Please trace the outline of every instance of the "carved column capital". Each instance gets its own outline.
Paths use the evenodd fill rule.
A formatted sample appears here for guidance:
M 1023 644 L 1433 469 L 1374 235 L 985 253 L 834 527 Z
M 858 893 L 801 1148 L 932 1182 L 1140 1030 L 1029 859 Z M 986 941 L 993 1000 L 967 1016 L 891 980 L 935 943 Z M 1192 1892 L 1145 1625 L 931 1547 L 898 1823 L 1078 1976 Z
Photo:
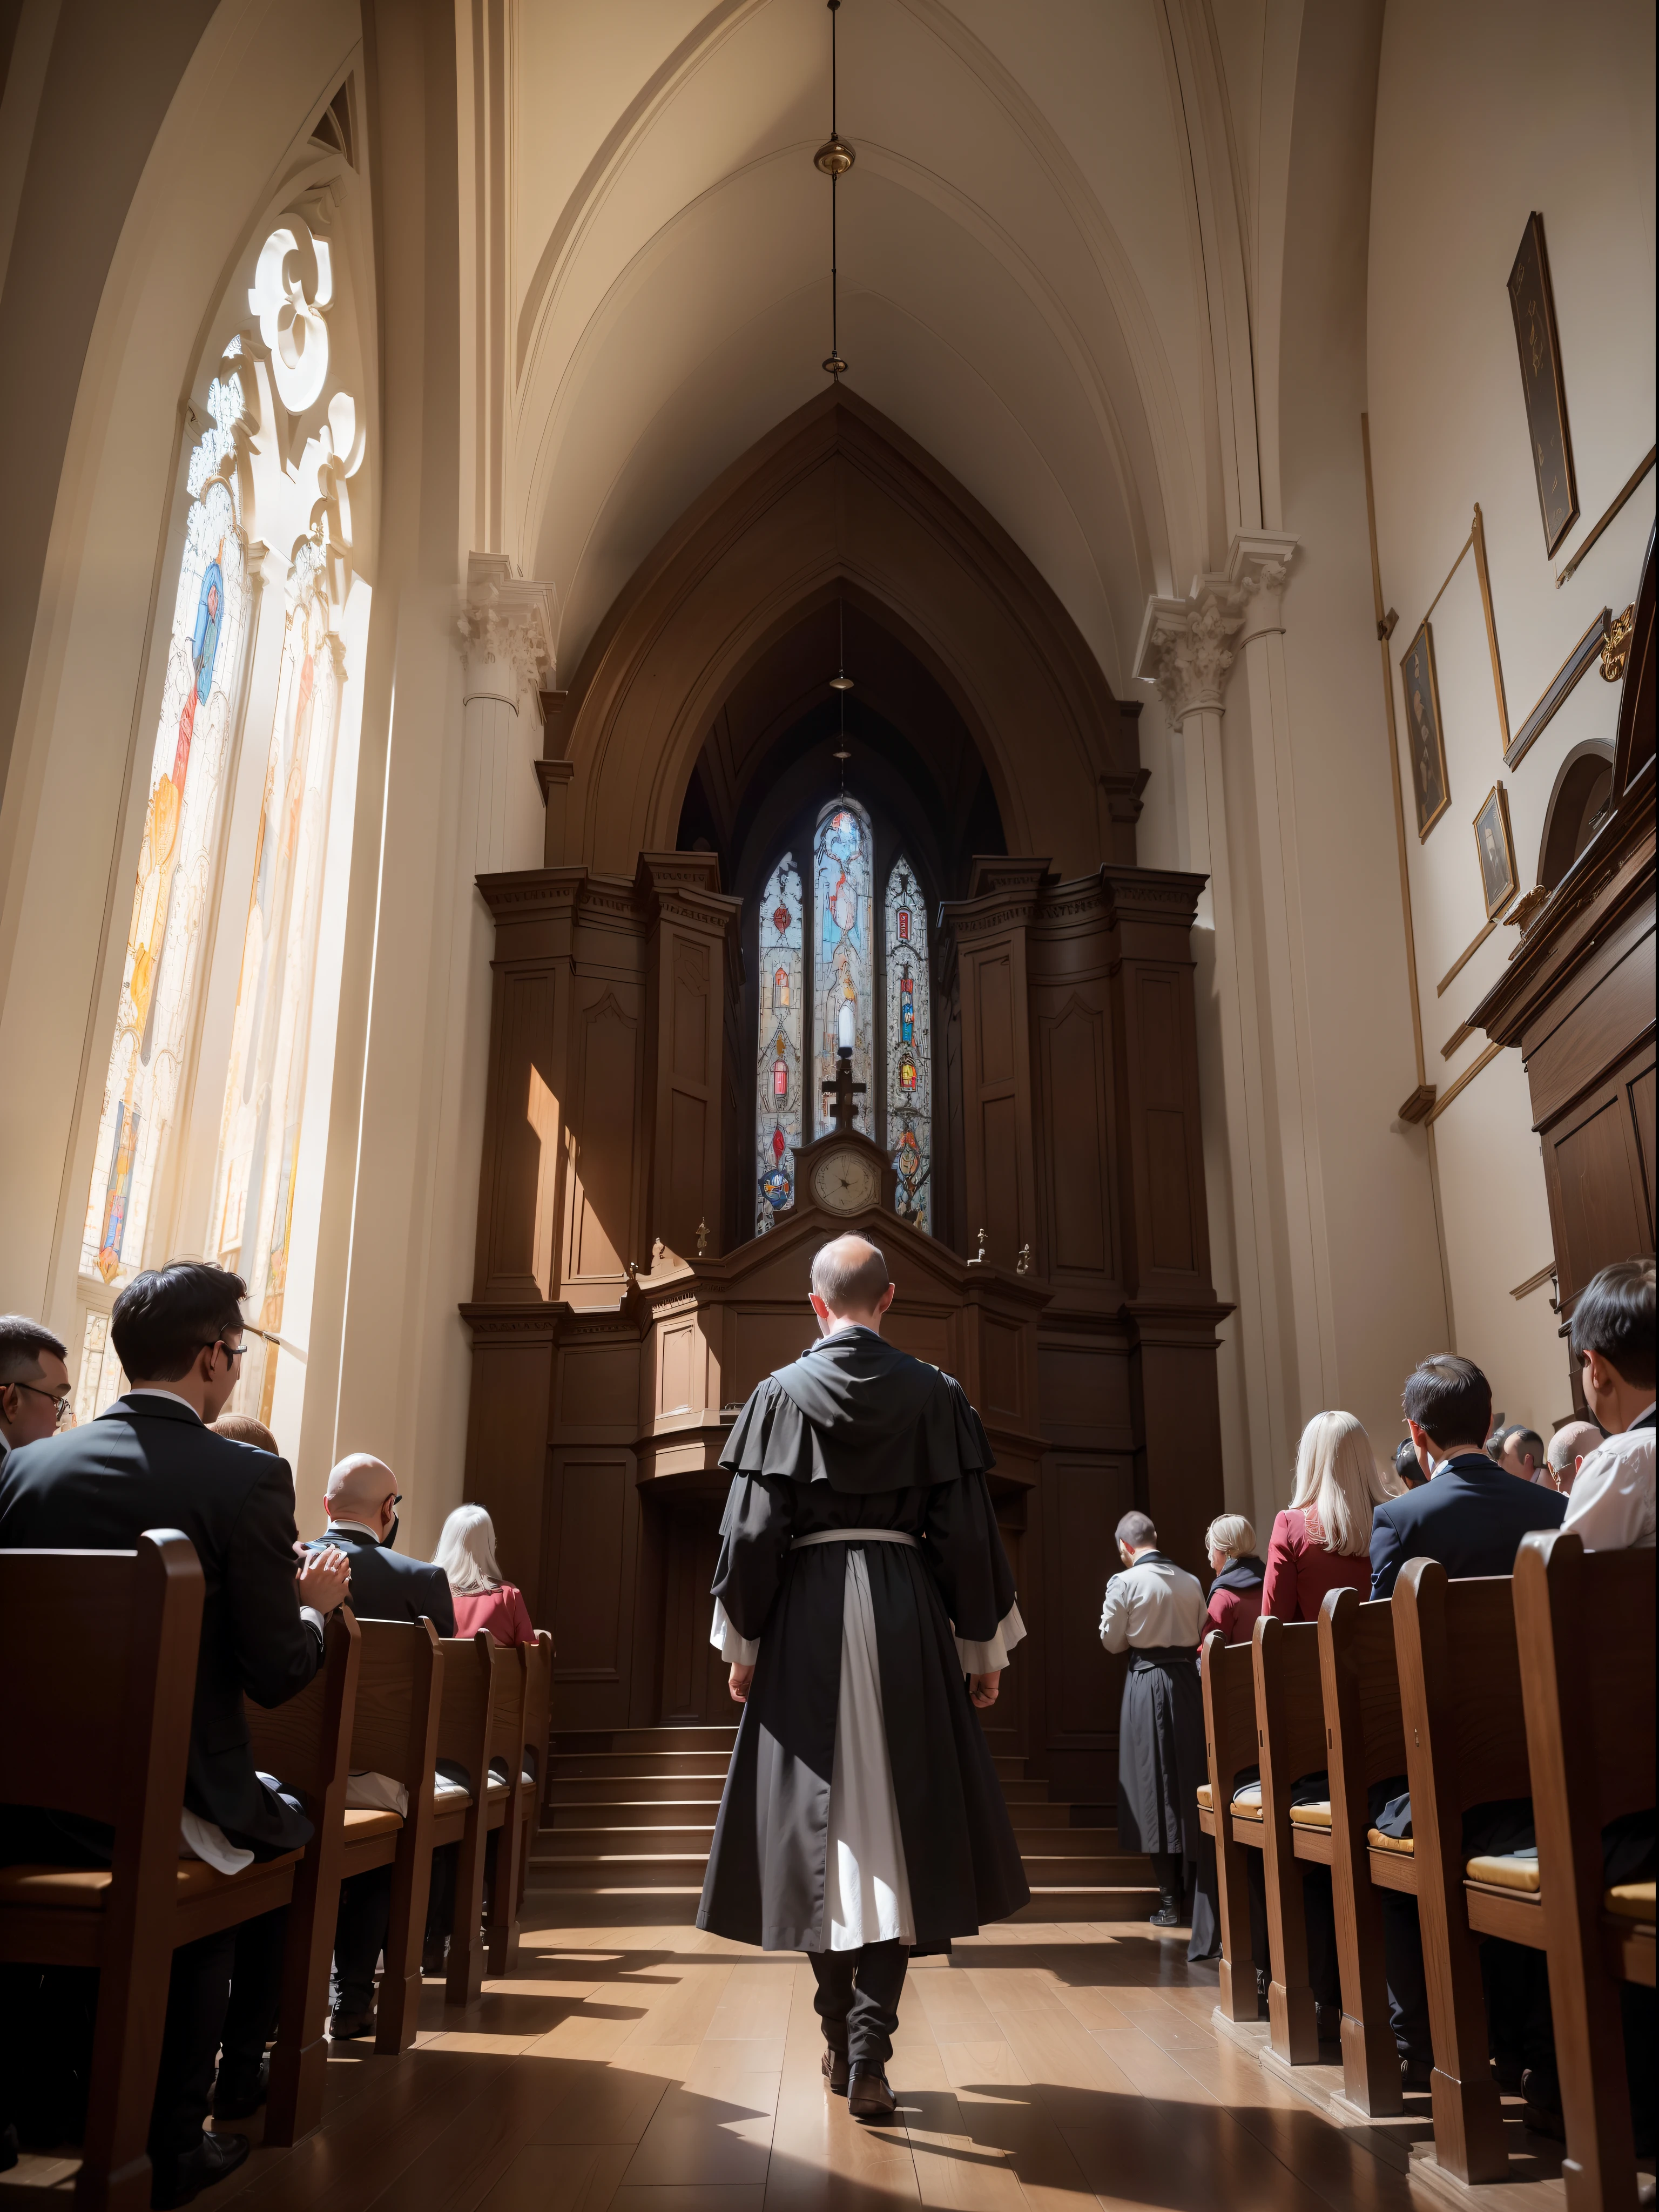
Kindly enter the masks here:
M 1237 533 L 1230 549 L 1226 578 L 1241 617 L 1239 643 L 1247 645 L 1255 636 L 1283 631 L 1282 592 L 1298 540 L 1285 533 L 1257 532 Z
M 470 555 L 467 596 L 458 619 L 458 635 L 465 665 L 464 700 L 494 697 L 518 709 L 521 695 L 551 682 L 554 660 L 552 642 L 555 595 L 550 586 L 517 577 L 505 555 Z
M 1193 595 L 1186 601 L 1156 598 L 1149 600 L 1135 664 L 1136 678 L 1153 683 L 1172 724 L 1178 728 L 1189 714 L 1200 711 L 1224 712 L 1224 683 L 1234 657 L 1231 643 L 1241 619 L 1213 586 L 1213 580 L 1195 579 Z

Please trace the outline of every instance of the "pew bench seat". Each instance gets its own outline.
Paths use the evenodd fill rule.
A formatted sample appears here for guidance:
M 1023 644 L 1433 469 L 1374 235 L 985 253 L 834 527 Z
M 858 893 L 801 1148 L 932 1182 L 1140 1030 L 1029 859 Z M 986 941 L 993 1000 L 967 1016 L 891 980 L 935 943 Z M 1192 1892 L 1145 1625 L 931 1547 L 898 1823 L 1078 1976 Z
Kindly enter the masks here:
M 1390 1838 L 1374 1827 L 1367 1831 L 1367 1860 L 1370 1881 L 1377 1887 L 1414 1895 L 1418 1888 L 1413 1839 Z
M 1539 1862 L 1534 1856 L 1492 1855 L 1473 1857 L 1465 1865 L 1465 1887 L 1470 1925 L 1480 1934 L 1504 1938 L 1537 1948 L 1547 1948 Z M 1652 1882 L 1616 1885 L 1602 1893 L 1601 1938 L 1610 1966 L 1620 1978 L 1654 1987 L 1656 1885 Z
M 101 1920 L 110 1905 L 114 1876 L 111 1869 L 19 1864 L 0 1869 L 0 1905 L 7 1908 L 6 1924 L 0 1930 L 0 1954 L 40 1964 L 98 1966 L 102 1956 Z M 229 1876 L 199 1858 L 179 1861 L 174 1886 L 179 1943 L 194 1941 L 290 1902 L 302 1852 L 294 1851 L 252 1864 Z
M 1288 1808 L 1293 1856 L 1306 1863 L 1331 1865 L 1334 1849 L 1331 1807 L 1328 1800 L 1292 1805 Z

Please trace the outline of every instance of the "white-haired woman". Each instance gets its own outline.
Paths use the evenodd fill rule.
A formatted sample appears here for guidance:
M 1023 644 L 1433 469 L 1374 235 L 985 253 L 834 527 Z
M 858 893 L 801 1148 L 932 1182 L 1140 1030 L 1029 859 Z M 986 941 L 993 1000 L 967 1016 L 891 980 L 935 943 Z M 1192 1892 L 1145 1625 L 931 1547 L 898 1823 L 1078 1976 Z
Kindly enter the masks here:
M 1351 1586 L 1367 1599 L 1371 1582 L 1369 1553 L 1373 1507 L 1390 1494 L 1361 1422 L 1347 1413 L 1334 1411 L 1317 1414 L 1306 1425 L 1300 1441 L 1291 1506 L 1276 1516 L 1270 1539 L 1261 1612 L 1287 1621 L 1313 1621 L 1328 1589 Z
M 498 1644 L 533 1644 L 537 1636 L 520 1589 L 502 1578 L 497 1560 L 495 1533 L 489 1515 L 483 1507 L 470 1504 L 456 1509 L 447 1517 L 434 1555 L 434 1563 L 444 1570 L 453 1597 L 457 1635 L 468 1638 L 484 1629 Z

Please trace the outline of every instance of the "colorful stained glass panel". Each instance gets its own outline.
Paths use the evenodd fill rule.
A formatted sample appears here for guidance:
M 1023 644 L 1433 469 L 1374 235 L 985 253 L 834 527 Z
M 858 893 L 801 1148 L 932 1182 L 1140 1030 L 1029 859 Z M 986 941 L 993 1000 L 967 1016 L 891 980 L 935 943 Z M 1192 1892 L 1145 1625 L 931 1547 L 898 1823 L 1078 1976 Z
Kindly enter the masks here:
M 850 1035 L 854 1080 L 866 1085 L 855 1126 L 868 1131 L 872 1075 L 872 1048 L 874 1009 L 873 843 L 869 817 L 859 803 L 843 797 L 825 808 L 818 819 L 814 842 L 814 1095 L 811 1122 L 820 1134 L 831 1125 L 821 1086 L 834 1085 L 839 1038 Z
M 760 903 L 759 971 L 766 984 L 761 994 L 757 1078 L 756 1234 L 765 1234 L 793 1200 L 793 1150 L 804 1141 L 802 1071 L 804 920 L 801 879 L 793 855 L 785 854 L 775 866 Z
M 885 1140 L 897 1175 L 896 1201 L 898 1213 L 925 1231 L 931 1231 L 931 1013 L 927 917 L 921 895 L 908 860 L 901 855 L 889 873 L 884 905 L 884 951 L 886 991 L 886 1054 Z

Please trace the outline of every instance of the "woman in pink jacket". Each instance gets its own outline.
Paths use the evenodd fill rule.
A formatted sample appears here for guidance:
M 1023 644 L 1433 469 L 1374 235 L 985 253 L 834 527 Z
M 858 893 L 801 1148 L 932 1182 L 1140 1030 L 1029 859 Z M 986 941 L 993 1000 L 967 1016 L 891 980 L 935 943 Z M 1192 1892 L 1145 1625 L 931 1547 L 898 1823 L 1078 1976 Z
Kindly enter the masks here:
M 1356 1417 L 1334 1411 L 1315 1415 L 1300 1438 L 1291 1504 L 1276 1516 L 1271 1535 L 1261 1611 L 1286 1622 L 1316 1620 L 1326 1592 L 1346 1585 L 1369 1599 L 1371 1580 L 1369 1553 L 1373 1506 L 1394 1492 L 1377 1466 L 1366 1432 Z

